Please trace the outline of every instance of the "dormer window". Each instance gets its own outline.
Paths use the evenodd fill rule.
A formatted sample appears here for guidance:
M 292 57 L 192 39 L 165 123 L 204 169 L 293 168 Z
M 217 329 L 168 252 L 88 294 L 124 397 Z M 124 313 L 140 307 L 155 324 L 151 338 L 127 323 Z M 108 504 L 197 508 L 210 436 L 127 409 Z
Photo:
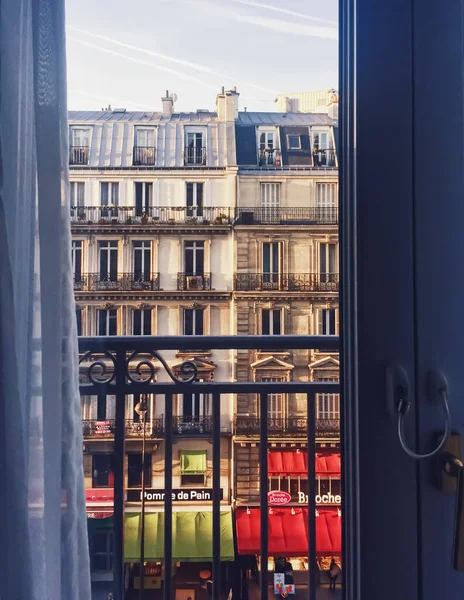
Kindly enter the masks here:
M 262 166 L 280 166 L 280 153 L 277 147 L 277 135 L 275 131 L 261 131 L 259 134 L 258 165 Z
M 195 131 L 191 130 L 186 132 L 185 140 L 186 146 L 185 144 L 184 161 L 185 165 L 201 166 L 206 165 L 206 150 L 204 138 L 205 138 L 203 131 Z
M 153 127 L 151 128 L 136 128 L 135 131 L 134 147 L 133 152 L 133 164 L 138 166 L 151 165 L 155 165 L 155 131 Z
M 301 145 L 301 135 L 290 134 L 288 135 L 287 136 L 287 149 L 290 150 L 301 150 L 302 146 Z
M 70 138 L 71 140 L 69 152 L 69 165 L 88 165 L 89 162 L 90 138 L 91 133 L 89 128 L 72 127 L 70 133 Z

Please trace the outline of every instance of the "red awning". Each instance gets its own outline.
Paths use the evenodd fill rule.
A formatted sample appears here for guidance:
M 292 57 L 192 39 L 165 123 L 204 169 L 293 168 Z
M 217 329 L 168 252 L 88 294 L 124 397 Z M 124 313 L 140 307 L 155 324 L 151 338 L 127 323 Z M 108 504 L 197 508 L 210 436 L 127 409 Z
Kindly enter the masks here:
M 307 463 L 307 451 L 269 451 L 268 468 L 268 472 L 270 476 L 279 476 L 283 477 L 290 476 L 298 476 L 307 477 L 308 468 Z M 316 453 L 316 475 L 340 475 L 341 470 L 340 453 Z
M 291 507 L 272 508 L 272 514 L 268 515 L 269 538 L 268 551 L 270 556 L 288 556 L 292 557 L 308 555 L 308 508 L 293 508 L 293 514 Z M 316 551 L 318 556 L 341 556 L 341 517 L 336 509 L 323 509 L 318 511 L 316 519 Z M 260 554 L 260 508 L 237 508 L 236 513 L 237 541 L 238 553 L 242 555 Z
M 86 498 L 86 509 L 88 518 L 96 518 L 100 519 L 109 517 L 113 514 L 114 498 L 114 488 L 103 488 L 97 489 L 93 488 L 85 490 Z

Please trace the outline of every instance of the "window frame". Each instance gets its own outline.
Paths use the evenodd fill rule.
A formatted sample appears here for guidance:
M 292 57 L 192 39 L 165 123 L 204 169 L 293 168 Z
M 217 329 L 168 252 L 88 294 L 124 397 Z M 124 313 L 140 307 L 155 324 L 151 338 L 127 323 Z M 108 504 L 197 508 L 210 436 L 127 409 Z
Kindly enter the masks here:
M 287 142 L 287 150 L 292 151 L 297 151 L 302 150 L 301 135 L 299 134 L 294 134 L 288 133 L 286 134 Z M 298 147 L 292 147 L 290 141 L 291 138 L 297 138 L 298 142 Z

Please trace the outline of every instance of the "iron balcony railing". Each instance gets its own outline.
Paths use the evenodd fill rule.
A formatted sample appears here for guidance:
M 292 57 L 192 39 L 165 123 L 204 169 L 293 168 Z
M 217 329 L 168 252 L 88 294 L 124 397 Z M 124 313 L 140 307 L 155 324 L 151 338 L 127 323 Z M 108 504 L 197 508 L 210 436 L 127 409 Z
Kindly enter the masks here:
M 334 273 L 324 274 L 305 273 L 299 274 L 292 273 L 288 274 L 274 273 L 236 273 L 234 277 L 234 287 L 235 291 L 280 291 L 303 292 L 337 292 L 339 289 L 339 275 Z
M 335 149 L 313 149 L 313 161 L 314 167 L 336 167 L 336 154 Z
M 211 273 L 192 274 L 190 273 L 178 273 L 177 280 L 177 289 L 180 291 L 200 291 L 211 290 Z
M 306 437 L 308 424 L 308 420 L 305 415 L 300 417 L 267 417 L 269 437 Z M 236 415 L 234 421 L 234 435 L 255 436 L 260 436 L 261 419 L 258 417 Z M 316 418 L 315 424 L 316 434 L 316 438 L 338 439 L 340 436 L 340 423 L 339 419 L 322 419 Z
M 206 147 L 199 148 L 195 147 L 185 147 L 184 152 L 184 164 L 191 166 L 206 166 Z
M 152 273 L 148 275 L 135 273 L 119 273 L 116 275 L 103 275 L 99 273 L 84 273 L 74 275 L 74 290 L 83 292 L 94 291 L 159 291 L 159 273 Z
M 155 165 L 155 156 L 156 156 L 154 147 L 147 147 L 137 146 L 133 148 L 133 166 L 146 166 Z
M 258 164 L 263 167 L 267 166 L 278 167 L 282 165 L 282 160 L 281 153 L 280 149 L 273 149 L 267 148 L 269 149 L 260 149 L 258 153 Z
M 87 146 L 70 146 L 69 151 L 69 165 L 89 165 L 89 160 L 90 148 Z
M 338 207 L 278 207 L 274 208 L 262 207 L 239 207 L 236 214 L 237 218 L 236 223 L 239 225 L 338 225 Z
M 278 381 L 271 382 L 255 381 L 198 381 L 200 376 L 195 362 L 187 361 L 173 370 L 167 359 L 171 351 L 186 351 L 195 346 L 199 351 L 224 350 L 234 351 L 239 350 L 274 349 L 278 347 L 279 351 L 304 350 L 338 351 L 339 341 L 336 336 L 251 336 L 131 336 L 79 337 L 80 365 L 80 392 L 82 396 L 112 395 L 115 399 L 113 462 L 114 482 L 114 508 L 113 529 L 114 535 L 113 590 L 114 600 L 123 600 L 125 591 L 124 547 L 125 483 L 126 396 L 136 394 L 156 395 L 156 401 L 164 403 L 164 522 L 163 562 L 164 567 L 163 598 L 169 600 L 173 599 L 173 474 L 174 440 L 176 426 L 173 411 L 177 394 L 204 394 L 211 398 L 212 486 L 212 596 L 214 600 L 221 599 L 221 578 L 225 575 L 221 568 L 221 419 L 226 411 L 225 402 L 239 394 L 259 396 L 259 414 L 267 414 L 270 394 L 298 394 L 306 403 L 306 436 L 308 475 L 307 529 L 308 533 L 308 600 L 316 600 L 317 563 L 316 550 L 316 428 L 315 409 L 316 395 L 339 393 L 339 383 L 325 382 Z M 268 454 L 270 431 L 268 419 L 261 419 L 259 423 L 259 491 L 260 513 L 260 565 L 261 573 L 260 600 L 268 600 L 269 512 L 268 489 Z M 231 581 L 234 597 L 241 597 L 240 581 Z M 161 378 L 161 370 L 166 374 L 163 382 Z M 143 510 L 141 520 L 143 528 L 144 516 Z
M 177 435 L 193 435 L 212 434 L 212 416 L 173 416 L 173 433 Z
M 82 420 L 83 434 L 84 439 L 113 439 L 115 432 L 115 419 L 98 420 L 92 419 Z M 163 436 L 163 418 L 162 418 L 147 419 L 145 423 L 145 435 L 149 438 L 158 438 Z M 141 438 L 143 435 L 143 422 L 125 419 L 125 434 L 126 438 Z
M 201 225 L 228 225 L 234 221 L 235 209 L 228 207 L 190 206 L 151 206 L 147 207 L 123 206 L 114 207 L 102 206 L 73 206 L 70 211 L 71 225 L 101 224 L 106 225 L 143 226 L 172 225 L 186 224 L 194 226 Z

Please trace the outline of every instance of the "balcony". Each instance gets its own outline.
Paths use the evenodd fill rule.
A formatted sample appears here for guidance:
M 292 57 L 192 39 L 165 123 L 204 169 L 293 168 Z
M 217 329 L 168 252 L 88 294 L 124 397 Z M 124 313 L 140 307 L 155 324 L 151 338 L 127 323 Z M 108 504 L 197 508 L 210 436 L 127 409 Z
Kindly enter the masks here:
M 316 514 L 315 441 L 321 428 L 315 421 L 316 394 L 339 393 L 339 383 L 327 382 L 278 381 L 198 381 L 200 376 L 196 363 L 188 360 L 179 365 L 178 360 L 169 361 L 170 351 L 186 351 L 194 346 L 199 350 L 249 350 L 278 348 L 282 352 L 317 349 L 331 352 L 338 351 L 339 341 L 336 336 L 146 336 L 126 337 L 110 336 L 79 337 L 80 391 L 81 396 L 110 395 L 115 398 L 115 421 L 110 423 L 109 428 L 114 435 L 113 458 L 114 488 L 114 517 L 112 522 L 114 535 L 113 592 L 116 600 L 124 599 L 125 578 L 124 565 L 125 466 L 127 427 L 125 419 L 126 396 L 133 394 L 156 395 L 156 402 L 164 404 L 164 431 L 162 449 L 164 461 L 164 503 L 163 507 L 165 532 L 163 550 L 165 598 L 173 598 L 172 564 L 175 559 L 172 534 L 173 504 L 173 461 L 178 459 L 178 449 L 175 444 L 177 435 L 198 435 L 204 432 L 211 440 L 211 461 L 209 465 L 212 483 L 212 551 L 209 559 L 216 582 L 220 574 L 221 550 L 221 432 L 227 405 L 239 394 L 258 396 L 260 414 L 267 414 L 270 394 L 298 394 L 304 398 L 307 409 L 307 416 L 284 420 L 247 418 L 236 417 L 236 431 L 250 431 L 259 447 L 259 501 L 266 515 L 268 504 L 268 441 L 276 438 L 283 429 L 288 437 L 295 435 L 306 442 L 308 459 L 308 531 L 316 531 Z M 211 416 L 200 422 L 189 423 L 187 419 L 174 416 L 175 399 L 178 394 L 205 394 L 211 397 Z M 308 545 L 309 582 L 316 582 L 316 536 L 309 536 Z M 268 539 L 268 519 L 264 519 L 261 530 L 262 540 Z M 267 560 L 261 564 L 262 576 L 267 581 Z M 140 435 L 130 423 L 129 434 L 139 439 Z M 326 422 L 322 430 L 326 433 L 332 431 Z M 85 426 L 90 433 L 92 426 Z
M 278 438 L 283 437 L 301 437 L 305 438 L 307 435 L 308 421 L 307 417 L 288 417 L 286 418 L 268 418 L 268 432 L 270 437 Z M 235 416 L 234 425 L 234 431 L 235 435 L 248 436 L 260 436 L 261 419 L 257 417 L 241 416 Z M 339 439 L 340 435 L 340 423 L 339 419 L 316 419 L 315 426 L 316 438 L 333 439 Z
M 123 225 L 128 226 L 135 225 L 139 226 L 176 225 L 202 226 L 207 225 L 228 225 L 234 221 L 235 209 L 228 207 L 200 207 L 152 206 L 142 210 L 132 206 L 109 207 L 105 206 L 80 206 L 71 208 L 71 225 L 101 224 L 106 225 Z
M 133 148 L 133 166 L 151 166 L 155 165 L 155 158 L 156 156 L 154 147 L 145 147 L 137 146 Z
M 313 152 L 313 161 L 314 167 L 321 168 L 336 168 L 336 154 L 335 149 L 315 149 Z
M 275 208 L 253 207 L 241 207 L 237 209 L 237 224 L 242 225 L 338 225 L 338 207 L 279 207 Z
M 206 148 L 204 147 L 199 148 L 193 147 L 185 147 L 184 152 L 184 164 L 188 166 L 206 166 Z
M 79 275 L 74 275 L 74 290 L 83 292 L 98 291 L 159 291 L 159 273 L 151 273 L 147 279 L 143 274 L 129 273 L 121 273 L 113 278 L 109 275 L 105 276 L 98 273 L 83 273 Z
M 278 149 L 269 149 L 260 149 L 258 153 L 258 165 L 262 167 L 278 167 L 282 166 L 282 162 L 281 151 Z
M 211 290 L 211 273 L 194 274 L 184 273 L 178 273 L 177 280 L 177 291 L 204 291 Z
M 212 416 L 175 416 L 173 419 L 173 433 L 177 435 L 187 436 L 194 435 L 212 434 Z
M 70 146 L 69 151 L 69 165 L 89 165 L 89 160 L 90 148 L 87 146 Z
M 107 420 L 99 420 L 90 419 L 86 420 L 82 420 L 83 434 L 84 439 L 100 440 L 105 439 L 113 439 L 115 434 L 115 420 L 111 419 Z M 149 438 L 160 438 L 163 434 L 163 418 L 147 419 L 145 426 L 145 435 Z M 143 437 L 143 423 L 132 420 L 125 420 L 125 434 L 126 438 L 139 438 Z
M 234 287 L 235 291 L 277 291 L 300 292 L 338 292 L 339 288 L 339 274 L 328 274 L 308 273 L 298 274 L 292 273 L 288 274 L 272 273 L 236 273 L 234 277 Z

